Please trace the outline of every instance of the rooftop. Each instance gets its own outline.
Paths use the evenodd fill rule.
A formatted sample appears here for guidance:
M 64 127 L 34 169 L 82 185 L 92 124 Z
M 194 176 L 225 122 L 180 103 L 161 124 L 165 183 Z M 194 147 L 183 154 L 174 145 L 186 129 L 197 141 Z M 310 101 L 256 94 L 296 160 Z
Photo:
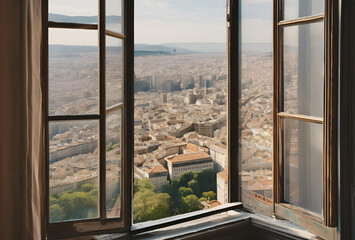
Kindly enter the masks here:
M 216 207 L 222 205 L 221 203 L 216 200 L 211 200 L 213 201 L 204 201 L 200 202 L 204 205 L 204 209 L 208 209 Z
M 227 184 L 228 182 L 228 172 L 229 171 L 225 170 L 224 171 L 217 173 L 217 176 L 221 177 Z
M 152 168 L 145 167 L 145 170 L 149 173 L 154 173 L 167 172 L 167 170 L 161 165 L 157 165 L 159 166 L 155 166 Z
M 207 154 L 203 152 L 199 152 L 197 153 L 187 154 L 179 155 L 171 157 L 168 157 L 165 159 L 173 163 L 178 162 L 183 162 L 195 160 L 202 159 L 210 158 L 210 155 Z

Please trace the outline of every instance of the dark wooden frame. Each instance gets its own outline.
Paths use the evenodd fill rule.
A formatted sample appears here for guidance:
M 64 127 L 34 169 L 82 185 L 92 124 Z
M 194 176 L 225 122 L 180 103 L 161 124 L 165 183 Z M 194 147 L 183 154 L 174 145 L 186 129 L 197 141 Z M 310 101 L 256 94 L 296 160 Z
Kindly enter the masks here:
M 325 148 L 324 181 L 326 182 L 324 191 L 325 207 L 324 225 L 332 227 L 336 226 L 337 207 L 336 202 L 336 182 L 337 178 L 336 155 L 337 93 L 337 26 L 337 7 L 338 1 L 325 0 L 326 4 L 325 14 L 285 21 L 281 20 L 282 13 L 280 6 L 282 0 L 274 0 L 274 33 L 274 74 L 276 81 L 274 81 L 273 110 L 273 129 L 279 129 L 280 119 L 284 117 L 309 121 L 324 124 Z M 64 116 L 48 116 L 48 94 L 43 95 L 43 108 L 46 117 L 45 121 L 46 171 L 46 178 L 49 180 L 48 121 L 80 120 L 99 119 L 101 133 L 105 134 L 105 122 L 103 117 L 106 113 L 121 109 L 123 110 L 122 161 L 123 176 L 121 183 L 121 188 L 123 196 L 121 218 L 115 219 L 104 219 L 105 212 L 105 194 L 100 191 L 100 218 L 60 223 L 49 224 L 49 204 L 47 191 L 46 216 L 46 230 L 48 238 L 59 238 L 100 233 L 129 232 L 132 224 L 133 174 L 133 167 L 132 163 L 133 155 L 134 89 L 134 1 L 124 0 L 124 35 L 110 31 L 104 30 L 105 22 L 104 11 L 105 13 L 104 0 L 100 0 L 100 9 L 99 24 L 87 24 L 48 22 L 48 0 L 44 0 L 43 4 L 44 62 L 44 76 L 43 88 L 45 93 L 48 91 L 48 27 L 92 30 L 99 30 L 100 64 L 100 91 L 100 114 L 96 115 Z M 282 58 L 282 38 L 282 26 L 293 25 L 319 21 L 324 19 L 325 24 L 325 84 L 325 120 L 298 115 L 292 115 L 280 112 L 280 105 L 281 75 L 280 62 Z M 240 0 L 227 0 L 228 49 L 228 132 L 229 136 L 228 143 L 229 202 L 235 202 L 240 200 L 239 182 L 238 149 L 236 145 L 239 139 L 238 123 L 239 119 L 238 102 L 240 73 L 239 68 L 239 30 Z M 104 84 L 102 82 L 105 77 L 105 35 L 123 39 L 124 79 L 124 104 L 119 104 L 106 109 L 104 100 L 105 92 Z M 273 173 L 274 179 L 273 188 L 274 212 L 284 216 L 287 211 L 300 213 L 300 219 L 307 219 L 312 222 L 323 225 L 319 220 L 308 216 L 299 209 L 281 203 L 282 185 L 280 179 L 282 173 L 281 162 L 279 156 L 279 131 L 275 130 L 273 140 L 273 148 L 274 156 Z M 100 160 L 100 180 L 101 190 L 105 180 L 104 173 L 106 161 Z M 101 142 L 104 136 L 100 136 L 100 150 L 104 149 L 105 144 Z M 174 220 L 169 224 L 184 222 L 188 219 Z M 46 191 L 49 189 L 49 182 L 47 181 Z M 102 153 L 100 158 L 105 159 Z M 141 229 L 137 232 L 147 231 Z
M 240 180 L 239 173 L 239 164 L 238 160 L 239 150 L 238 144 L 239 140 L 239 90 L 239 84 L 240 72 L 239 65 L 240 61 L 239 50 L 239 31 L 240 25 L 239 21 L 240 11 L 240 0 L 227 0 L 227 41 L 228 49 L 227 53 L 228 69 L 228 112 L 227 116 L 228 136 L 228 197 L 230 203 L 240 201 L 241 199 L 241 193 L 239 184 Z
M 304 224 L 305 227 L 318 233 L 313 225 L 321 224 L 325 226 L 325 231 L 330 231 L 325 236 L 334 235 L 333 231 L 327 227 L 333 228 L 337 226 L 337 131 L 338 73 L 338 1 L 334 0 L 325 0 L 325 13 L 313 16 L 300 18 L 291 20 L 283 20 L 282 0 L 274 0 L 274 91 L 273 106 L 274 136 L 273 140 L 274 144 L 273 148 L 274 162 L 273 172 L 274 180 L 274 192 L 273 196 L 274 204 L 274 212 L 280 216 L 293 219 L 314 224 Z M 325 41 L 324 46 L 324 69 L 325 73 L 324 86 L 324 118 L 312 117 L 294 114 L 290 114 L 282 112 L 282 74 L 283 48 L 283 27 L 311 23 L 324 20 L 324 37 Z M 280 139 L 282 135 L 282 118 L 294 119 L 321 124 L 323 124 L 323 207 L 324 217 L 319 217 L 309 212 L 290 204 L 283 203 L 283 174 L 281 150 L 282 146 Z
M 355 113 L 354 109 L 355 99 L 354 94 L 355 84 L 355 70 L 354 66 L 355 62 L 355 47 L 354 43 L 355 39 L 355 33 L 354 29 L 355 23 L 355 3 L 349 0 L 341 1 L 341 15 L 340 50 L 339 73 L 340 77 L 339 86 L 339 108 L 340 118 L 338 126 L 339 132 L 339 150 L 338 154 L 339 160 L 339 198 L 339 231 L 341 239 L 354 239 L 355 235 L 354 224 L 355 224 L 353 214 L 354 195 L 355 194 L 352 190 L 355 186 L 354 176 L 355 152 L 354 129 Z
M 49 179 L 49 143 L 48 139 L 49 123 L 51 121 L 99 120 L 100 126 L 100 217 L 95 219 L 89 219 L 56 223 L 49 223 L 49 181 L 46 181 L 46 234 L 49 239 L 60 239 L 66 237 L 93 235 L 104 233 L 128 232 L 134 234 L 170 225 L 177 224 L 230 210 L 242 208 L 242 204 L 237 202 L 239 198 L 238 185 L 238 163 L 237 158 L 239 150 L 231 145 L 238 140 L 238 126 L 234 123 L 238 121 L 237 102 L 234 94 L 238 93 L 238 85 L 239 69 L 232 66 L 238 66 L 239 60 L 238 54 L 239 46 L 231 43 L 238 40 L 239 0 L 227 0 L 231 11 L 227 13 L 228 35 L 228 51 L 231 53 L 228 58 L 229 72 L 228 84 L 233 91 L 229 91 L 229 112 L 228 116 L 229 134 L 229 156 L 228 160 L 229 166 L 229 203 L 218 208 L 207 211 L 200 211 L 173 217 L 169 220 L 165 219 L 140 226 L 132 226 L 133 173 L 134 139 L 134 31 L 134 1 L 124 0 L 123 15 L 124 22 L 123 27 L 123 34 L 105 30 L 105 0 L 99 0 L 99 24 L 86 24 L 48 21 L 48 0 L 44 0 L 43 5 L 43 45 L 44 77 L 43 86 L 44 90 L 43 101 L 43 110 L 45 114 L 45 125 L 46 164 L 46 179 Z M 48 28 L 57 28 L 91 30 L 99 30 L 99 93 L 99 114 L 54 116 L 49 116 L 48 111 Z M 122 125 L 123 132 L 121 141 L 122 151 L 121 168 L 122 176 L 121 187 L 123 198 L 122 197 L 121 218 L 106 219 L 105 196 L 105 171 L 106 167 L 105 144 L 105 115 L 117 110 L 121 110 L 123 114 Z M 105 104 L 105 36 L 115 37 L 123 40 L 123 59 L 124 63 L 123 102 L 107 108 Z
M 131 214 L 132 202 L 128 200 L 132 198 L 132 172 L 124 170 L 127 169 L 132 169 L 133 150 L 133 145 L 134 91 L 133 85 L 134 75 L 134 33 L 133 29 L 134 19 L 134 1 L 126 0 L 122 0 L 123 18 L 123 31 L 126 35 L 107 30 L 106 31 L 105 0 L 98 0 L 99 5 L 98 24 L 65 23 L 48 21 L 48 0 L 44 0 L 43 5 L 43 53 L 44 76 L 43 83 L 43 110 L 45 114 L 45 134 L 46 180 L 46 234 L 49 239 L 55 239 L 93 234 L 97 234 L 101 232 L 109 233 L 120 232 L 127 232 L 131 225 Z M 49 133 L 49 121 L 75 121 L 77 120 L 99 120 L 99 147 L 100 151 L 99 170 L 99 203 L 100 215 L 98 218 L 64 222 L 58 223 L 49 223 Z M 99 42 L 99 114 L 81 115 L 49 116 L 48 109 L 48 28 L 58 28 L 92 30 L 98 30 Z M 126 197 L 121 198 L 121 213 L 120 217 L 111 219 L 106 219 L 106 196 L 105 192 L 106 184 L 106 153 L 105 149 L 106 121 L 106 115 L 114 111 L 121 111 L 122 115 L 121 130 L 122 153 L 121 154 L 121 187 L 122 195 Z M 105 69 L 106 35 L 123 40 L 123 102 L 110 107 L 106 109 L 106 95 L 105 82 L 106 74 Z

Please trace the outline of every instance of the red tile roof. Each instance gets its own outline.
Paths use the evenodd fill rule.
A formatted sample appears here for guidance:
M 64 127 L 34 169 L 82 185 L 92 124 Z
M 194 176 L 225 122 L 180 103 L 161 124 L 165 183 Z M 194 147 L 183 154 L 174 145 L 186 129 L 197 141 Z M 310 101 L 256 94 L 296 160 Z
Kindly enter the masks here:
M 210 158 L 210 155 L 207 154 L 203 152 L 199 152 L 197 153 L 187 154 L 174 156 L 170 158 L 168 158 L 166 159 L 173 163 L 178 162 L 182 162 L 196 160 L 201 159 Z

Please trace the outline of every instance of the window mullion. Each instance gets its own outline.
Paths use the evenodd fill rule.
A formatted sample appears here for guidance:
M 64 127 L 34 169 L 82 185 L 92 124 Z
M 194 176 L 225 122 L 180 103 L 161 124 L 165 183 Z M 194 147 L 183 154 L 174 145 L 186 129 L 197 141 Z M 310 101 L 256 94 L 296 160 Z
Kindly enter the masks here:
M 282 181 L 281 176 L 282 171 L 281 170 L 280 151 L 280 147 L 279 140 L 282 135 L 280 131 L 279 124 L 279 119 L 278 114 L 282 109 L 282 84 L 281 80 L 282 70 L 282 62 L 283 50 L 282 46 L 283 38 L 283 28 L 277 26 L 279 22 L 282 18 L 282 0 L 274 0 L 274 13 L 273 20 L 274 24 L 273 43 L 273 66 L 274 70 L 273 93 L 273 132 L 274 130 L 273 139 L 273 209 L 274 215 L 276 211 L 275 206 L 276 203 L 280 203 L 281 199 L 282 192 L 281 181 Z
M 278 22 L 278 26 L 290 26 L 295 25 L 306 24 L 321 21 L 323 21 L 324 17 L 324 14 L 318 14 L 313 16 L 305 17 L 289 20 L 282 20 Z
M 241 62 L 239 57 L 239 53 L 241 49 L 238 43 L 240 35 L 240 25 L 238 22 L 240 18 L 240 4 L 238 0 L 229 0 L 227 7 L 228 26 L 227 30 L 228 34 L 227 42 L 228 50 L 228 107 L 227 111 L 228 141 L 227 148 L 228 146 L 228 155 L 227 153 L 228 161 L 227 165 L 228 167 L 228 193 L 229 203 L 236 202 L 241 200 L 241 190 L 240 192 L 241 181 L 239 166 L 242 166 L 238 161 L 238 155 L 239 148 L 236 144 L 239 140 L 238 126 L 239 118 L 239 102 L 234 100 L 239 98 L 240 89 L 239 88 L 239 84 L 241 80 L 239 66 Z
M 279 112 L 278 115 L 278 117 L 292 119 L 304 121 L 315 123 L 322 124 L 323 122 L 323 118 L 321 117 L 308 116 L 299 114 L 292 114 L 285 112 Z
M 51 121 L 68 121 L 85 120 L 98 120 L 100 119 L 100 115 L 95 114 L 89 115 L 60 115 L 48 116 L 48 120 Z
M 106 37 L 105 33 L 106 31 L 105 0 L 99 0 L 99 63 L 99 95 L 100 129 L 100 139 L 99 170 L 99 183 L 100 203 L 99 207 L 100 211 L 100 218 L 105 220 L 106 216 L 106 160 L 106 98 L 106 81 L 105 83 L 106 75 L 105 67 L 106 61 L 105 62 L 106 56 Z
M 116 104 L 106 109 L 106 114 L 108 114 L 117 110 L 120 109 L 124 108 L 124 103 L 122 102 L 117 104 Z
M 106 31 L 106 35 L 117 38 L 122 39 L 126 38 L 125 37 L 124 35 L 113 31 L 107 30 Z
M 75 29 L 92 30 L 97 30 L 98 28 L 98 24 L 90 24 L 78 23 L 64 22 L 60 22 L 48 21 L 48 27 L 51 28 L 58 28 Z
M 122 154 L 121 152 L 122 158 L 121 170 L 122 176 L 121 186 L 122 192 L 122 212 L 121 216 L 123 220 L 123 227 L 128 228 L 132 225 L 133 215 L 132 201 L 133 199 L 133 175 L 134 141 L 134 1 L 128 0 L 122 0 L 123 18 L 123 32 L 124 36 L 122 49 L 123 51 L 123 96 L 124 108 L 122 109 L 123 115 L 122 120 Z

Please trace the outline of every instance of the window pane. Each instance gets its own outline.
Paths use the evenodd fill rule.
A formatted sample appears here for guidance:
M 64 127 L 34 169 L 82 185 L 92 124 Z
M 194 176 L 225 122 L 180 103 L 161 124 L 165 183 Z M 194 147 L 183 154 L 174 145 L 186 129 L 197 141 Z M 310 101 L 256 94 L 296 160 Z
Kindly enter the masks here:
M 106 106 L 107 108 L 119 103 L 122 102 L 122 96 L 123 88 L 122 84 L 123 70 L 122 57 L 123 59 L 122 52 L 122 40 L 117 38 L 106 36 Z
M 283 147 L 284 182 L 284 200 L 287 202 L 322 215 L 323 198 L 322 177 L 322 163 L 323 125 L 312 123 L 288 119 L 284 119 Z
M 122 16 L 122 0 L 106 0 L 106 29 L 120 33 L 122 32 L 122 25 L 123 21 Z
M 241 173 L 240 171 L 242 199 L 244 206 L 255 211 L 270 215 L 272 214 L 272 138 L 273 134 L 272 113 L 273 77 L 273 62 L 272 53 L 273 49 L 272 45 L 273 37 L 273 19 L 272 17 L 273 5 L 272 1 L 256 0 L 257 1 L 241 0 L 241 54 L 239 57 L 241 61 L 240 72 L 241 70 L 241 76 L 239 98 L 239 127 L 240 131 L 239 150 L 239 162 L 241 165 Z M 262 202 L 267 204 L 260 204 L 260 200 Z
M 120 196 L 121 192 L 120 188 L 121 178 L 121 109 L 111 113 L 106 116 L 106 205 L 107 217 L 110 218 L 120 217 L 121 200 Z
M 97 44 L 98 38 L 96 30 L 78 30 L 56 29 L 50 29 L 49 34 L 49 115 L 67 115 L 94 114 L 98 114 L 98 46 Z
M 152 4 L 145 0 L 135 0 L 135 43 L 135 61 L 135 147 L 134 170 L 135 179 L 134 188 L 133 211 L 134 223 L 148 221 L 218 206 L 228 201 L 227 145 L 228 139 L 226 121 L 227 81 L 225 1 L 206 0 L 202 1 L 161 1 L 161 4 Z
M 89 24 L 98 24 L 98 0 L 84 0 L 86 1 L 78 0 L 48 0 L 49 13 L 48 18 L 49 21 L 62 22 L 82 23 Z
M 323 116 L 324 76 L 324 26 L 323 22 L 304 25 L 285 27 L 284 30 L 284 45 L 283 50 L 284 54 L 283 69 L 284 95 L 284 111 L 295 114 L 300 114 L 321 117 Z
M 286 20 L 293 19 L 315 15 L 324 13 L 324 0 L 283 0 L 284 14 L 284 19 Z
M 98 164 L 99 160 L 98 149 L 98 121 L 95 120 L 91 121 L 74 121 L 50 122 L 49 127 L 49 159 L 50 163 L 49 170 L 49 212 L 50 222 L 57 222 L 71 220 L 93 218 L 98 217 L 98 204 L 99 200 L 98 185 Z

